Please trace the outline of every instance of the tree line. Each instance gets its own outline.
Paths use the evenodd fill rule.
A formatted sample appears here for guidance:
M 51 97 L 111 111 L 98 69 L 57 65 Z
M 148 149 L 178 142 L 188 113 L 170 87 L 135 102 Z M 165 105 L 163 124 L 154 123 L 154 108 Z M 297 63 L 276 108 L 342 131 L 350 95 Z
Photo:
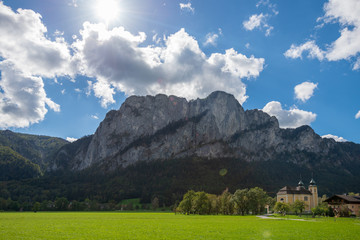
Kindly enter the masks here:
M 184 194 L 183 198 L 175 210 L 180 213 L 187 214 L 196 214 L 205 215 L 216 214 L 231 215 L 236 214 L 240 215 L 253 214 L 260 214 L 265 212 L 265 206 L 268 205 L 272 208 L 275 204 L 275 199 L 267 195 L 265 191 L 258 187 L 248 189 L 238 189 L 232 195 L 227 189 L 220 195 L 210 194 L 203 191 L 196 192 L 191 190 Z

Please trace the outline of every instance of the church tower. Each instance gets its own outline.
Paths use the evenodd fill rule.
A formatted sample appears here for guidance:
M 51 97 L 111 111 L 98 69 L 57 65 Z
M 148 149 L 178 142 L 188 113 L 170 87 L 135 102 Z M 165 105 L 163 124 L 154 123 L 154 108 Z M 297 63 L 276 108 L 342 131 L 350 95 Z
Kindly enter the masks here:
M 318 190 L 315 182 L 312 177 L 310 184 L 308 188 L 308 189 L 312 194 L 311 200 L 310 203 L 310 209 L 314 208 L 314 207 L 318 206 Z

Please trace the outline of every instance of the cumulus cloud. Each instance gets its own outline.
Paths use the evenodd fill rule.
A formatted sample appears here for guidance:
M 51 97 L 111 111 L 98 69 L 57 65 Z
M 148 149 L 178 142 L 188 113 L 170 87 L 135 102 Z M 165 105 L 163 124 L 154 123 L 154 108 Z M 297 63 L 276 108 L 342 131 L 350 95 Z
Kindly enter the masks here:
M 1 73 L 0 86 L 1 90 L 0 97 L 0 112 L 1 114 L 0 127 L 4 128 L 11 127 L 25 127 L 43 120 L 47 111 L 46 106 L 52 110 L 56 111 L 60 111 L 60 106 L 47 97 L 44 89 L 44 85 L 42 77 L 53 78 L 57 76 L 72 75 L 73 71 L 70 63 L 71 57 L 69 49 L 63 38 L 57 37 L 55 41 L 49 40 L 46 36 L 47 29 L 42 23 L 40 15 L 31 10 L 19 9 L 15 12 L 0 1 L 0 17 L 1 21 L 0 30 L 0 69 Z
M 41 21 L 41 16 L 33 11 L 24 9 L 19 9 L 15 13 L 11 9 L 0 2 L 0 17 L 1 21 L 0 32 L 0 53 L 1 57 L 12 63 L 16 69 L 20 69 L 25 73 L 33 75 L 37 75 L 50 78 L 59 75 L 67 75 L 72 74 L 70 61 L 71 57 L 68 47 L 63 38 L 58 38 L 54 41 L 47 39 L 45 35 L 47 30 Z
M 194 13 L 195 11 L 195 9 L 193 8 L 191 3 L 189 2 L 187 3 L 180 3 L 179 5 L 181 10 L 182 10 Z
M 0 128 L 17 127 L 26 127 L 33 123 L 37 123 L 42 120 L 47 112 L 46 105 L 51 109 L 55 111 L 60 111 L 60 106 L 47 97 L 44 88 L 42 77 L 35 77 L 14 69 L 14 66 L 10 63 L 2 61 L 0 65 L 1 76 L 0 87 L 2 91 L 0 91 Z
M 251 31 L 258 28 L 259 29 L 265 30 L 265 36 L 269 36 L 274 28 L 273 26 L 269 25 L 268 21 L 272 16 L 276 16 L 279 12 L 277 10 L 276 4 L 272 4 L 269 0 L 260 0 L 256 5 L 257 9 L 258 8 L 262 6 L 266 7 L 266 9 L 262 9 L 268 12 L 267 14 L 262 13 L 258 14 L 254 14 L 250 16 L 248 20 L 244 21 L 243 22 L 243 26 L 246 30 Z M 270 10 L 271 12 L 268 11 Z
M 251 31 L 255 29 L 255 28 L 259 28 L 261 26 L 262 20 L 263 22 L 265 17 L 262 13 L 260 14 L 255 14 L 249 17 L 249 20 L 243 22 L 243 25 L 245 29 Z
M 353 70 L 357 70 L 360 69 L 360 57 L 358 57 L 356 62 L 354 63 Z
M 316 58 L 321 61 L 323 60 L 325 56 L 325 52 L 320 49 L 316 44 L 315 41 L 308 41 L 303 44 L 297 46 L 297 45 L 292 44 L 290 48 L 284 54 L 286 57 L 291 58 L 302 58 L 303 51 L 308 53 L 308 57 L 313 59 Z
M 70 137 L 68 137 L 67 136 L 66 141 L 70 142 L 74 142 L 78 140 L 78 139 Z
M 232 93 L 242 104 L 246 99 L 246 87 L 241 78 L 257 77 L 263 69 L 264 59 L 252 56 L 248 57 L 232 49 L 228 49 L 223 53 L 213 53 L 208 58 L 200 48 L 198 42 L 183 29 L 165 38 L 163 47 L 159 47 L 151 45 L 145 47 L 143 43 L 146 39 L 146 34 L 141 32 L 135 35 L 120 27 L 109 30 L 102 24 L 95 24 L 85 23 L 81 35 L 72 46 L 82 74 L 97 79 L 93 82 L 89 82 L 89 87 L 97 97 L 101 98 L 101 103 L 103 107 L 114 102 L 113 96 L 116 91 L 121 91 L 128 95 L 136 94 L 141 95 L 163 93 L 168 95 L 172 94 L 192 99 L 199 97 L 204 97 L 214 90 L 222 90 Z
M 346 142 L 349 141 L 343 138 L 344 137 L 339 137 L 335 135 L 329 134 L 325 135 L 323 135 L 322 138 L 328 138 L 333 139 L 337 142 Z
M 206 36 L 206 41 L 204 43 L 205 46 L 210 45 L 216 46 L 218 37 L 219 37 L 219 35 L 215 33 L 208 33 Z
M 276 4 L 271 3 L 270 0 L 260 0 L 256 5 L 257 8 L 261 7 L 259 6 L 264 6 L 269 8 L 273 13 L 274 15 L 278 15 L 279 14 L 279 10 L 278 12 Z
M 330 61 L 349 60 L 353 57 L 358 58 L 353 67 L 353 71 L 359 69 L 360 38 L 360 20 L 359 16 L 360 8 L 359 0 L 350 0 L 346 1 L 338 0 L 328 0 L 330 1 L 324 4 L 324 9 L 325 13 L 323 17 L 319 18 L 318 21 L 324 21 L 321 26 L 325 23 L 340 23 L 341 28 L 340 31 L 340 37 L 331 43 L 326 50 L 322 50 L 316 45 L 315 41 L 308 41 L 298 46 L 292 44 L 289 50 L 285 52 L 285 57 L 296 58 L 301 58 L 302 53 L 305 51 L 309 52 L 309 58 L 316 58 L 321 61 L 325 59 Z
M 360 117 L 360 111 L 358 111 L 358 112 L 355 116 L 356 119 L 359 119 Z
M 303 102 L 305 102 L 310 99 L 313 95 L 315 89 L 316 89 L 318 84 L 316 83 L 317 84 L 310 82 L 303 82 L 303 83 L 296 85 L 294 89 L 296 99 L 298 99 L 302 101 Z
M 208 33 L 206 36 L 206 41 L 204 43 L 205 47 L 206 46 L 210 45 L 215 46 L 217 45 L 217 41 L 219 37 L 219 35 L 222 35 L 222 30 L 220 27 L 218 30 L 218 33 Z
M 310 125 L 311 122 L 315 121 L 316 117 L 316 114 L 314 113 L 298 109 L 299 108 L 292 108 L 289 110 L 284 110 L 281 105 L 281 103 L 276 101 L 272 101 L 272 102 L 267 103 L 265 107 L 262 110 L 272 116 L 274 116 L 278 119 L 280 127 L 285 128 L 295 128 L 299 127 L 303 125 Z
M 264 29 L 265 29 L 265 35 L 268 37 L 273 29 L 273 27 L 268 24 L 267 21 L 269 15 L 261 13 L 262 14 L 255 14 L 251 16 L 250 16 L 248 20 L 243 22 L 243 26 L 246 30 L 251 31 L 257 28 Z

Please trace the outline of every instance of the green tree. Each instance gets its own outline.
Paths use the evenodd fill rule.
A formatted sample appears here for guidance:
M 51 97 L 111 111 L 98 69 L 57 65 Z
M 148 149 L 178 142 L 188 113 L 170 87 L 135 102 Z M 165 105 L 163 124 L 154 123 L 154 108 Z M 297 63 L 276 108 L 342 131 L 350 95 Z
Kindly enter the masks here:
M 196 196 L 196 194 L 193 190 L 189 190 L 185 195 L 184 193 L 183 199 L 180 203 L 178 208 L 181 213 L 188 214 L 192 214 L 194 212 L 193 205 L 193 200 Z
M 219 213 L 226 215 L 230 215 L 234 213 L 234 202 L 232 198 L 232 194 L 226 189 L 219 197 Z
M 56 198 L 55 203 L 55 209 L 59 211 L 64 211 L 68 209 L 69 201 L 64 197 L 60 197 L 62 198 Z
M 155 209 L 159 208 L 159 199 L 156 197 L 154 197 L 151 203 L 152 209 L 153 210 L 157 210 Z M 131 206 L 132 208 L 132 205 Z
M 275 205 L 274 209 L 276 212 L 280 212 L 281 214 L 285 216 L 288 211 L 289 213 L 290 207 L 287 203 L 279 202 L 277 202 Z
M 193 200 L 194 212 L 201 215 L 208 214 L 210 213 L 211 205 L 210 201 L 206 193 L 204 192 L 196 192 L 196 195 Z
M 214 194 L 207 194 L 207 196 L 210 202 L 210 214 L 218 214 L 219 212 L 219 207 L 220 209 L 219 204 L 220 206 L 218 199 L 218 197 Z
M 250 191 L 246 188 L 247 189 L 237 189 L 233 195 L 233 199 L 235 204 L 235 209 L 237 210 L 238 214 L 245 215 L 249 210 L 249 204 L 248 191 Z
M 250 189 L 247 194 L 249 201 L 249 209 L 252 213 L 253 214 L 259 214 L 263 212 L 264 211 L 268 196 L 264 190 L 258 187 L 256 187 Z
M 304 201 L 298 199 L 291 205 L 291 209 L 296 213 L 294 214 L 298 215 L 298 213 L 301 217 L 302 212 L 305 210 L 306 204 Z
M 33 204 L 32 211 L 36 212 L 40 210 L 41 206 L 42 205 L 38 202 L 36 202 Z
M 276 203 L 276 198 L 275 198 L 268 196 L 267 201 L 266 199 L 266 204 L 269 205 L 270 211 L 273 210 Z

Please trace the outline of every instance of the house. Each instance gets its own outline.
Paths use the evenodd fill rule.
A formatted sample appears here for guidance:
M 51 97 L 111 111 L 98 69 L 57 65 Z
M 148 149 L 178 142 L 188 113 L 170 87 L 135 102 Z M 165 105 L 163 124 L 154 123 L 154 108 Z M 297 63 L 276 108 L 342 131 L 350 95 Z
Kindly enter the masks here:
M 360 196 L 339 195 L 334 195 L 324 201 L 328 203 L 328 205 L 331 207 L 335 210 L 336 210 L 342 207 L 347 207 L 350 211 L 352 215 L 360 216 Z
M 300 180 L 297 187 L 292 187 L 286 186 L 280 189 L 278 193 L 277 194 L 277 202 L 282 202 L 286 203 L 291 204 L 298 200 L 304 201 L 306 205 L 305 210 L 306 211 L 312 211 L 310 210 L 318 205 L 318 192 L 317 187 L 315 182 L 312 178 L 311 180 L 308 189 L 305 188 L 304 183 Z

